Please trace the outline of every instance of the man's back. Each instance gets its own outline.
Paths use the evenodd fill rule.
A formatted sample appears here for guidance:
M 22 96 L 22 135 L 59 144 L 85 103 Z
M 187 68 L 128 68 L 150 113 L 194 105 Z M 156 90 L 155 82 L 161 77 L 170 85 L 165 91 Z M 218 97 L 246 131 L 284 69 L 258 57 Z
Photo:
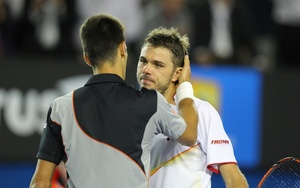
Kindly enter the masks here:
M 156 132 L 158 127 L 156 123 L 155 117 L 158 101 L 156 91 L 144 90 L 138 91 L 126 85 L 122 79 L 117 76 L 108 74 L 104 75 L 93 76 L 84 87 L 74 91 L 73 95 L 69 94 L 56 100 L 52 108 L 51 120 L 61 126 L 62 139 L 64 144 L 67 159 L 66 166 L 69 177 L 69 187 L 93 187 L 96 185 L 103 187 L 147 187 L 148 183 L 150 156 L 150 143 Z M 61 104 L 69 109 L 60 109 Z

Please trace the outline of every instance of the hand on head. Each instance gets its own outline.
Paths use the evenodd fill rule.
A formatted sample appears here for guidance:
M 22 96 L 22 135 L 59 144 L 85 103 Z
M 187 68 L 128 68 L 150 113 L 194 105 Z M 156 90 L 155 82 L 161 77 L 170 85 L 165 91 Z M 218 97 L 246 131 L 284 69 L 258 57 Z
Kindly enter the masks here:
M 186 81 L 190 82 L 191 72 L 190 63 L 189 56 L 187 55 L 185 55 L 184 60 L 184 65 L 181 71 L 181 72 L 178 82 L 177 87 L 182 83 Z

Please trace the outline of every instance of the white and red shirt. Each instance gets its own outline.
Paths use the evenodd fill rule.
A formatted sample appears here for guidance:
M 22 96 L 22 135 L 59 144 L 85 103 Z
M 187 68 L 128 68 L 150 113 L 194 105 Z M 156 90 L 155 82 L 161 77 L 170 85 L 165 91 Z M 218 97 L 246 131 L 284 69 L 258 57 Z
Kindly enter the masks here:
M 235 158 L 232 144 L 227 134 L 224 129 L 222 121 L 219 114 L 212 105 L 195 97 L 194 101 L 198 111 L 199 122 L 198 123 L 198 134 L 197 143 L 192 147 L 184 146 L 173 140 L 161 134 L 155 137 L 152 147 L 151 156 L 151 177 L 150 182 L 151 188 L 163 188 L 167 187 L 178 188 L 192 188 L 196 187 L 207 188 L 211 187 L 211 176 L 213 172 L 219 173 L 218 164 L 231 163 L 237 163 Z M 173 109 L 177 114 L 177 108 L 173 105 Z

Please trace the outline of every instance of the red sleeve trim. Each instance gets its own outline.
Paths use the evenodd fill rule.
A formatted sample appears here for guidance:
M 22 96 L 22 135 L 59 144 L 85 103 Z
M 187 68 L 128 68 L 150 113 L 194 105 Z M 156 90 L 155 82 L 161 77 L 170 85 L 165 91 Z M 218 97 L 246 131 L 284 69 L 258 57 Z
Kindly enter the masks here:
M 212 171 L 213 173 L 220 174 L 220 172 L 217 167 L 218 165 L 227 164 L 237 164 L 237 162 L 224 162 L 222 163 L 215 163 L 207 165 L 208 170 Z

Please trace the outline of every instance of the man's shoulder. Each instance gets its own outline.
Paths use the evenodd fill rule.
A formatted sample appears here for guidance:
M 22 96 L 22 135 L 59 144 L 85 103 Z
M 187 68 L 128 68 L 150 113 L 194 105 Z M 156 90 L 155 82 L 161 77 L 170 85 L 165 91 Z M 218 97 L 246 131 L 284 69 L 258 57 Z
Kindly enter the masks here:
M 71 92 L 60 96 L 53 100 L 55 101 L 52 102 L 52 106 L 55 104 L 64 104 L 70 101 L 72 101 L 73 91 Z
M 196 97 L 193 98 L 195 104 L 198 105 L 205 105 L 210 103 L 206 101 Z
M 54 102 L 58 102 L 62 101 L 69 100 L 72 98 L 73 92 L 73 91 L 66 94 L 60 96 L 55 99 Z
M 157 93 L 157 91 L 153 89 L 148 89 L 143 87 L 139 89 L 140 92 L 145 93 L 153 93 L 151 94 L 156 93 Z
M 159 93 L 155 90 L 153 89 L 141 88 L 138 90 L 136 91 L 140 93 L 140 95 L 143 95 L 147 97 L 153 97 L 157 98 L 157 96 Z
M 214 106 L 209 102 L 196 97 L 193 98 L 196 108 L 197 107 L 199 109 L 203 110 L 208 109 L 212 109 L 210 108 L 214 109 Z

